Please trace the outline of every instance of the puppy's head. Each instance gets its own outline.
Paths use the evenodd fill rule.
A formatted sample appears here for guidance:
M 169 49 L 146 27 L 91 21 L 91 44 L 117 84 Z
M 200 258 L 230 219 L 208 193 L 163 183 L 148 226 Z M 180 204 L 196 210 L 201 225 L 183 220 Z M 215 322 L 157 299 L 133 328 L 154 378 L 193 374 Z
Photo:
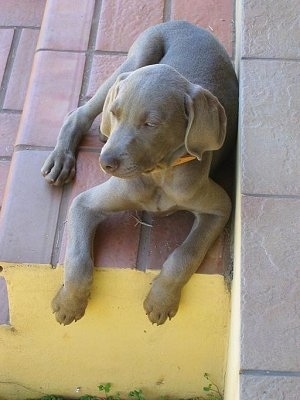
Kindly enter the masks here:
M 133 72 L 121 74 L 109 91 L 104 106 L 101 127 L 101 131 L 108 139 L 100 154 L 100 166 L 109 174 L 123 178 L 135 177 L 143 173 L 147 173 L 170 165 L 175 159 L 189 152 L 201 159 L 203 151 L 219 148 L 224 141 L 226 120 L 224 110 L 215 97 L 200 87 L 192 84 L 170 66 L 159 64 L 141 68 Z M 213 140 L 210 130 L 218 130 Z M 224 118 L 218 115 L 223 111 Z M 197 139 L 203 134 L 202 140 Z

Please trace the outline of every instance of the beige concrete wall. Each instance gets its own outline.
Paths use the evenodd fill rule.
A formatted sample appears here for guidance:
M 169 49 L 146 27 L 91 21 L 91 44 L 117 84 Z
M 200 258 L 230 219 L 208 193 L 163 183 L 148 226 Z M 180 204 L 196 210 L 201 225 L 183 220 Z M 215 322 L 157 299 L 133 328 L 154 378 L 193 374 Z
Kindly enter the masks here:
M 229 359 L 225 400 L 273 400 L 281 399 L 298 400 L 300 391 L 300 341 L 299 278 L 300 188 L 299 127 L 300 37 L 299 24 L 300 2 L 246 0 L 237 4 L 237 61 L 240 83 L 239 164 L 240 184 L 237 195 L 240 211 L 237 216 L 235 273 L 232 297 L 233 304 Z

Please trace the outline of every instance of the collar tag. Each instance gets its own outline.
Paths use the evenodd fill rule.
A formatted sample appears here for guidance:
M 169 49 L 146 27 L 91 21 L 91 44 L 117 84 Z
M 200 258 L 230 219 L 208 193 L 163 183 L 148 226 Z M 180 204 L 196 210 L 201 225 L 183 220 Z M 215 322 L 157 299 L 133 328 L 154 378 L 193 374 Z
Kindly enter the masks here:
M 171 165 L 173 167 L 174 167 L 178 165 L 183 164 L 196 159 L 196 157 L 189 154 L 187 154 L 175 160 Z

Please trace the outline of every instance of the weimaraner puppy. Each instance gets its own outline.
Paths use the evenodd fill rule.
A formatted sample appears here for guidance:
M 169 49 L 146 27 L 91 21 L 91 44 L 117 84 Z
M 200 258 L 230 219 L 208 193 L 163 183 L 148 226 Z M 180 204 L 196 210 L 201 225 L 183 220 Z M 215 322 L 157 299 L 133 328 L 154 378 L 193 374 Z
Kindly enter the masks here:
M 68 242 L 65 259 L 64 284 L 53 299 L 52 306 L 58 322 L 66 325 L 83 317 L 87 305 L 92 283 L 93 263 L 91 251 L 94 234 L 97 226 L 112 213 L 125 210 L 142 210 L 167 214 L 179 210 L 187 210 L 194 214 L 194 223 L 188 237 L 165 261 L 159 274 L 154 280 L 149 293 L 144 302 L 144 308 L 151 322 L 158 325 L 175 316 L 179 306 L 181 290 L 202 262 L 206 253 L 222 231 L 231 214 L 231 202 L 224 189 L 213 181 L 210 175 L 234 146 L 237 126 L 238 84 L 231 62 L 225 50 L 209 32 L 184 21 L 174 21 L 153 26 L 142 33 L 132 46 L 126 60 L 100 87 L 94 97 L 66 117 L 55 147 L 42 168 L 42 174 L 50 184 L 59 185 L 69 182 L 75 174 L 75 150 L 82 136 L 90 127 L 95 117 L 103 111 L 101 131 L 108 139 L 100 154 L 100 164 L 103 170 L 111 176 L 105 183 L 84 192 L 74 199 L 68 213 Z

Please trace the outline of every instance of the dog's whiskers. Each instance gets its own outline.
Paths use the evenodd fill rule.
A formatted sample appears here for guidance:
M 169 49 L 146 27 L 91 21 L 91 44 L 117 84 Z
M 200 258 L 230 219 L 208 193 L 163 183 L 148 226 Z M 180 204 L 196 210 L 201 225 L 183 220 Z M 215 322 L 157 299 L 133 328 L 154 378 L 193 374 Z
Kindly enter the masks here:
M 145 222 L 141 220 L 138 216 L 133 216 L 135 215 L 131 216 L 134 218 L 136 222 L 135 227 L 140 224 L 141 225 L 147 226 L 148 227 L 153 228 L 153 225 Z

